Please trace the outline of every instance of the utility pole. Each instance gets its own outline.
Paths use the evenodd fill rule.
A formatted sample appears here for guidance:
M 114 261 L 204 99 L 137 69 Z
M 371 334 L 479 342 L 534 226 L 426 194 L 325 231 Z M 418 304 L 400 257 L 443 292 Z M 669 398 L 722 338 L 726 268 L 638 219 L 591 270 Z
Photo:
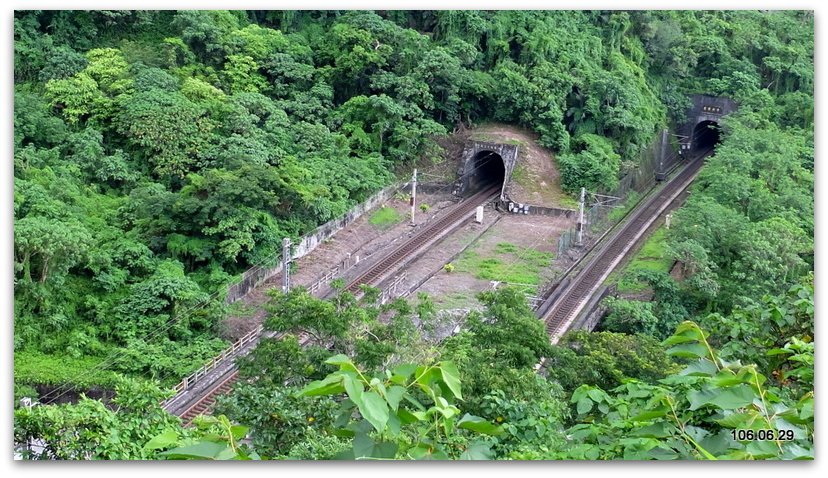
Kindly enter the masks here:
M 290 289 L 290 273 L 291 253 L 291 241 L 289 237 L 284 237 L 282 244 L 283 248 L 282 253 L 283 275 L 283 292 L 288 293 Z
M 582 187 L 579 204 L 579 218 L 577 228 L 577 232 L 576 245 L 581 246 L 583 243 L 584 213 L 585 199 L 585 187 Z
M 415 224 L 414 218 L 415 218 L 416 189 L 417 179 L 417 169 L 415 168 L 413 173 L 412 184 L 411 196 L 410 200 L 411 208 L 411 225 L 414 226 Z

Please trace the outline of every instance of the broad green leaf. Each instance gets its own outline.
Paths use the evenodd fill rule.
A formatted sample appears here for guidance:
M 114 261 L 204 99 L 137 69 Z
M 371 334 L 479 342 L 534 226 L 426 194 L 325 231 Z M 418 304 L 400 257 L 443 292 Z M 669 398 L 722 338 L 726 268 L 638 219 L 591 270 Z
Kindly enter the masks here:
M 742 383 L 748 384 L 752 386 L 756 385 L 758 378 L 758 383 L 760 386 L 765 383 L 766 379 L 763 375 L 756 372 L 750 367 L 744 367 L 734 374 L 727 371 L 723 371 L 715 376 L 711 383 L 716 386 L 721 387 L 726 387 Z
M 385 385 L 379 379 L 375 378 L 373 378 L 370 383 L 370 387 L 377 391 L 383 398 L 388 398 L 386 397 L 387 391 Z
M 467 413 L 457 422 L 458 428 L 468 429 L 480 433 L 493 436 L 500 435 L 503 431 L 502 427 L 493 425 L 483 418 L 471 415 Z
M 354 438 L 353 443 L 353 451 L 354 459 L 376 458 L 377 459 L 392 459 L 395 457 L 398 447 L 396 443 L 386 442 L 376 442 L 366 434 L 362 433 L 357 433 Z
M 718 371 L 715 364 L 707 358 L 702 358 L 692 363 L 679 373 L 682 375 L 705 376 L 714 376 Z
M 302 396 L 335 395 L 345 391 L 342 381 L 342 375 L 335 373 L 328 376 L 324 379 L 320 381 L 314 381 L 305 386 L 298 394 Z
M 631 418 L 630 421 L 636 422 L 637 421 L 647 421 L 665 416 L 670 410 L 668 406 L 664 406 L 656 409 L 643 412 Z
M 388 404 L 375 392 L 371 391 L 363 392 L 362 401 L 362 405 L 358 404 L 360 412 L 365 419 L 369 421 L 378 432 L 382 433 L 386 426 L 389 415 Z
M 587 395 L 595 402 L 599 402 L 603 400 L 605 398 L 606 394 L 602 391 L 600 389 L 594 388 L 590 388 L 592 389 L 587 390 Z
M 694 338 L 686 336 L 672 336 L 662 341 L 662 346 L 667 346 L 691 342 L 697 342 L 698 340 Z
M 800 419 L 804 420 L 813 419 L 814 417 L 814 401 L 813 397 L 811 397 L 802 402 L 801 409 L 799 416 Z
M 422 366 L 417 368 L 415 372 L 415 380 L 418 385 L 429 395 L 433 395 L 432 389 L 431 385 L 432 385 L 434 375 L 441 372 L 436 367 L 426 366 Z
M 746 451 L 752 455 L 756 459 L 764 459 L 775 458 L 780 451 L 775 441 L 768 441 L 754 440 L 748 442 L 746 446 Z
M 176 444 L 178 440 L 178 433 L 172 429 L 167 429 L 153 438 L 143 446 L 143 450 L 154 450 L 166 448 Z
M 425 412 L 427 410 L 425 406 L 421 404 L 418 400 L 408 393 L 407 393 L 403 395 L 404 400 L 414 406 L 417 410 Z
M 230 431 L 233 437 L 236 441 L 240 440 L 247 436 L 250 427 L 239 425 L 234 425 L 230 427 Z
M 351 401 L 359 407 L 361 407 L 362 401 L 362 397 L 364 390 L 364 384 L 353 376 L 349 374 L 343 374 L 343 385 Z
M 724 429 L 715 434 L 708 435 L 698 442 L 700 446 L 714 456 L 719 456 L 724 454 L 728 451 L 729 447 L 732 442 L 731 431 Z
M 697 340 L 702 340 L 705 338 L 702 331 L 696 323 L 692 321 L 684 321 L 678 326 L 674 335 L 682 336 L 691 337 Z
M 676 345 L 665 351 L 670 356 L 686 358 L 702 358 L 707 356 L 708 352 L 707 348 L 703 345 L 698 343 L 687 343 Z
M 389 405 L 393 410 L 397 410 L 400 402 L 407 390 L 403 387 L 394 385 L 389 388 L 386 393 L 386 398 Z
M 407 410 L 401 407 L 397 412 L 397 417 L 398 415 L 399 420 L 402 424 L 406 425 L 420 421 L 417 417 Z
M 582 415 L 587 413 L 591 410 L 593 406 L 593 402 L 587 397 L 582 397 L 577 403 L 577 410 L 578 414 Z
M 398 414 L 394 413 L 390 413 L 387 425 L 387 429 L 388 436 L 393 437 L 397 437 L 400 432 L 402 424 Z
M 659 422 L 635 429 L 629 434 L 632 436 L 647 438 L 662 438 L 670 436 L 672 431 L 673 427 L 664 422 Z
M 787 460 L 814 460 L 814 450 L 805 448 L 796 443 L 790 442 L 785 442 L 782 446 L 782 454 L 780 458 Z
M 408 453 L 411 458 L 417 460 L 448 460 L 449 458 L 447 454 L 441 449 L 432 445 L 424 443 L 419 443 L 418 445 L 408 450 Z
M 417 364 L 401 364 L 392 370 L 394 375 L 402 377 L 406 379 L 414 373 L 417 368 Z
M 329 358 L 324 362 L 327 364 L 339 366 L 341 371 L 347 371 L 356 372 L 357 368 L 349 357 L 343 354 L 338 354 Z
M 581 385 L 573 391 L 570 401 L 571 403 L 575 403 L 578 401 L 588 393 L 587 391 L 592 388 L 588 385 L 583 384 L 585 385 Z
M 664 448 L 659 446 L 649 450 L 648 454 L 649 458 L 657 460 L 674 460 L 679 459 L 679 455 L 673 450 Z
M 460 460 L 488 460 L 492 459 L 492 453 L 489 445 L 485 443 L 475 442 L 470 445 L 460 456 Z
M 752 388 L 744 383 L 736 386 L 720 389 L 716 389 L 690 392 L 687 397 L 691 405 L 690 410 L 695 410 L 705 405 L 712 405 L 726 410 L 730 410 L 744 407 L 752 403 L 756 395 Z
M 745 429 L 752 428 L 754 423 L 762 418 L 758 411 L 752 410 L 742 412 L 732 413 L 720 419 L 713 420 L 723 427 L 730 429 Z
M 333 456 L 333 459 L 342 461 L 349 460 L 347 461 L 355 460 L 355 457 L 353 448 L 349 448 L 338 453 Z
M 198 443 L 177 448 L 164 452 L 158 454 L 170 459 L 203 459 L 216 460 L 229 448 L 227 444 L 204 441 Z
M 446 384 L 457 399 L 462 400 L 461 386 L 459 377 L 460 375 L 454 363 L 450 361 L 444 361 L 440 363 L 440 369 L 444 383 Z
M 445 407 L 441 407 L 437 410 L 442 414 L 444 418 L 449 419 L 450 419 L 459 413 L 460 411 L 459 409 L 453 406 L 449 406 Z

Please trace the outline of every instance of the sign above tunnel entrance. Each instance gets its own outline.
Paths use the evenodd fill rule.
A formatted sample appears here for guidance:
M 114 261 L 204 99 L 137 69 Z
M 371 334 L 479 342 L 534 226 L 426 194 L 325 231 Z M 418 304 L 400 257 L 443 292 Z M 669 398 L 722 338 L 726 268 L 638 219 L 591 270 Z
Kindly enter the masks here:
M 718 125 L 722 117 L 727 115 L 737 110 L 738 106 L 736 102 L 730 98 L 697 94 L 690 96 L 691 106 L 687 115 L 686 122 L 677 128 L 677 136 L 679 140 L 680 150 L 683 153 L 697 150 L 700 142 L 709 140 L 708 136 L 704 135 L 704 137 L 699 136 L 699 131 L 706 131 L 697 127 L 703 124 L 711 124 Z

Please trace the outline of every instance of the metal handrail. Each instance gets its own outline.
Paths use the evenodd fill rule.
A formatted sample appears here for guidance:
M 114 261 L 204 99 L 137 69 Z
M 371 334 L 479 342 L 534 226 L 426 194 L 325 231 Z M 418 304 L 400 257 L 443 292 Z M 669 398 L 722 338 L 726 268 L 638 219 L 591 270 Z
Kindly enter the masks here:
M 256 340 L 261 334 L 263 330 L 263 326 L 261 325 L 252 330 L 232 344 L 232 346 L 224 350 L 219 354 L 214 357 L 207 363 L 185 378 L 173 387 L 177 395 L 187 389 L 199 379 L 203 377 L 208 373 L 215 369 L 238 351 Z
M 172 388 L 175 392 L 174 396 L 164 401 L 161 406 L 167 405 L 177 398 L 180 394 L 188 389 L 200 379 L 223 364 L 227 359 L 235 355 L 235 353 L 259 338 L 264 329 L 264 325 L 260 325 L 249 332 L 235 342 L 229 347 L 214 357 L 204 365 L 183 379 Z M 349 263 L 350 257 L 343 263 L 327 273 L 321 278 L 316 281 L 314 285 L 319 284 L 319 288 L 325 281 L 330 282 L 344 265 Z M 252 268 L 245 273 L 252 271 Z

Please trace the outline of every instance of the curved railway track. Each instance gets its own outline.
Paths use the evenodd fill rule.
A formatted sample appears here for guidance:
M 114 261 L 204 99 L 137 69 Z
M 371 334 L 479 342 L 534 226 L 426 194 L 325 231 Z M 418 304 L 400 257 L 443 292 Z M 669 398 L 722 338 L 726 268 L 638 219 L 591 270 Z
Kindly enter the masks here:
M 608 241 L 601 251 L 586 264 L 572 279 L 567 288 L 542 317 L 545 323 L 547 332 L 554 344 L 563 335 L 591 296 L 634 245 L 652 221 L 683 191 L 688 187 L 703 164 L 704 160 L 711 152 L 712 148 L 701 153 L 698 158 L 690 163 L 660 191 L 635 210 L 627 221 Z
M 498 186 L 492 186 L 473 195 L 459 204 L 448 214 L 427 226 L 413 237 L 399 246 L 381 259 L 374 265 L 351 281 L 345 289 L 351 292 L 357 292 L 361 284 L 371 285 L 385 274 L 401 263 L 405 259 L 418 250 L 445 230 L 463 219 L 474 211 L 477 207 L 493 198 L 501 188 Z
M 458 204 L 451 212 L 423 229 L 414 236 L 399 246 L 351 282 L 346 290 L 356 291 L 361 284 L 370 284 L 395 267 L 445 230 L 468 216 L 478 206 L 494 197 L 500 188 L 496 185 L 479 192 Z M 206 392 L 198 398 L 190 400 L 186 406 L 176 414 L 180 416 L 185 425 L 189 425 L 196 416 L 211 412 L 218 396 L 231 390 L 238 377 L 238 368 L 234 366 L 221 376 L 215 378 L 213 383 L 205 388 Z M 307 337 L 300 337 L 300 344 L 307 342 Z M 276 334 L 277 338 L 283 334 Z

